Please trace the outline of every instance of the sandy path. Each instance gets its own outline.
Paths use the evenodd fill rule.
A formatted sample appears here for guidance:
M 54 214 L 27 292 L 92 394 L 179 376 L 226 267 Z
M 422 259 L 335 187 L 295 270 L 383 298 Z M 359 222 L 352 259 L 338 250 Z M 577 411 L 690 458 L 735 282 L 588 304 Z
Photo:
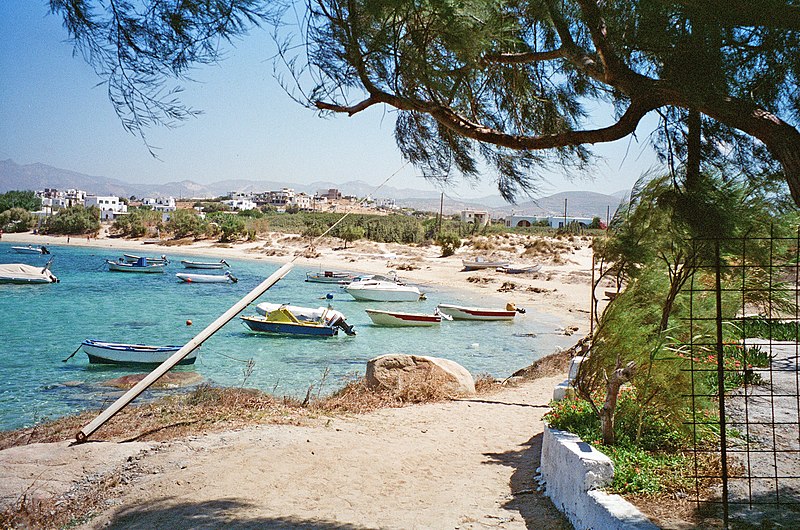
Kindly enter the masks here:
M 533 491 L 542 429 L 541 419 L 554 384 L 563 377 L 550 377 L 509 388 L 485 398 L 381 410 L 366 415 L 318 419 L 312 426 L 259 426 L 232 433 L 214 434 L 171 443 L 155 444 L 136 458 L 135 474 L 124 454 L 108 452 L 119 468 L 128 467 L 126 484 L 118 486 L 107 510 L 91 520 L 82 528 L 248 528 L 509 528 L 570 528 L 546 498 Z M 49 444 L 39 448 L 39 453 L 48 447 L 65 454 L 78 449 Z M 72 471 L 80 480 L 80 471 L 69 467 L 60 473 L 62 482 Z M 1 474 L 8 475 L 10 468 L 0 452 Z M 122 444 L 95 444 L 112 448 Z M 0 484 L 9 484 L 7 475 Z

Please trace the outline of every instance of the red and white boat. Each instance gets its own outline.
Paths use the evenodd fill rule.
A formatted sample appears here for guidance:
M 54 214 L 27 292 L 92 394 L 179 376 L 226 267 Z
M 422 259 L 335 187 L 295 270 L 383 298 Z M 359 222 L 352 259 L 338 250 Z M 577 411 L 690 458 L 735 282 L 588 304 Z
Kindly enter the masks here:
M 405 326 L 432 326 L 440 324 L 443 318 L 442 314 L 436 311 L 432 314 L 411 313 L 370 309 L 365 309 L 366 312 L 376 326 L 392 326 L 396 327 Z M 452 319 L 448 316 L 444 316 L 448 320 Z
M 456 320 L 481 320 L 485 321 L 506 320 L 513 320 L 517 313 L 524 313 L 525 309 L 517 308 L 512 304 L 507 304 L 505 309 L 488 308 L 470 307 L 447 304 L 439 304 L 436 309 L 441 313 L 449 316 Z

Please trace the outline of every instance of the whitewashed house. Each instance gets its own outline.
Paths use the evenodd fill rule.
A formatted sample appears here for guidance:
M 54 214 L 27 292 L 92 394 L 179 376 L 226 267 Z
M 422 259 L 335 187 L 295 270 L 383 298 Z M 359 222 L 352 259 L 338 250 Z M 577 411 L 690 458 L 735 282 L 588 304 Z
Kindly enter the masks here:
M 118 216 L 127 214 L 127 204 L 121 201 L 119 197 L 113 196 L 107 196 L 87 195 L 84 201 L 84 206 L 88 208 L 94 206 L 95 206 L 101 211 L 100 218 L 102 220 L 113 220 Z
M 478 226 L 484 226 L 489 224 L 490 220 L 490 216 L 487 211 L 483 211 L 470 209 L 460 211 L 461 223 L 474 223 Z
M 142 206 L 147 206 L 156 211 L 161 212 L 162 222 L 170 221 L 171 213 L 177 209 L 176 202 L 173 197 L 158 197 L 156 198 L 144 198 L 142 201 Z

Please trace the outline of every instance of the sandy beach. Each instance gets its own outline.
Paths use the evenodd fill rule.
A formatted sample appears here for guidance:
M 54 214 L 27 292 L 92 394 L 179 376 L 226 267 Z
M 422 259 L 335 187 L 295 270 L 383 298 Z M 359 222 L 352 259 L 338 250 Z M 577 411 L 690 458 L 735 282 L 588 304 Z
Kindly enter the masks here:
M 569 528 L 568 524 L 535 487 L 543 416 L 555 384 L 565 378 L 564 373 L 507 387 L 488 396 L 351 415 L 312 418 L 301 425 L 259 425 L 236 431 L 202 435 L 169 442 L 96 442 L 74 446 L 66 442 L 22 446 L 0 451 L 0 499 L 4 510 L 34 496 L 63 503 L 113 476 L 116 480 L 100 510 L 83 521 L 81 528 L 239 527 L 284 528 Z M 71 237 L 69 244 L 155 255 L 175 253 L 259 260 L 280 265 L 297 256 L 295 263 L 309 267 L 377 273 L 395 270 L 406 281 L 480 293 L 490 303 L 507 302 L 562 317 L 564 334 L 574 333 L 576 340 L 589 332 L 589 306 L 592 253 L 589 238 L 550 240 L 542 253 L 524 252 L 531 241 L 522 235 L 481 242 L 481 250 L 463 246 L 455 255 L 443 259 L 437 246 L 418 247 L 360 242 L 341 250 L 339 240 L 327 240 L 308 250 L 308 240 L 286 234 L 271 234 L 267 240 L 227 245 L 204 241 L 179 246 L 159 245 L 104 237 L 88 240 Z M 542 264 L 538 273 L 512 275 L 490 270 L 464 272 L 461 261 L 480 255 L 521 264 Z M 68 238 L 25 234 L 4 234 L 1 241 L 66 246 Z M 508 367 L 508 375 L 522 367 Z M 52 268 L 58 274 L 57 255 Z

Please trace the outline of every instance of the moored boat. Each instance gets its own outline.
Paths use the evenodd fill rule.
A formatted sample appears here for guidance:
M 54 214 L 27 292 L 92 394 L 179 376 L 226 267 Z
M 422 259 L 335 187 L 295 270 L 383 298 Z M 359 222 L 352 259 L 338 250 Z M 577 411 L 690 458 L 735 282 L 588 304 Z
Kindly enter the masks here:
M 145 260 L 147 264 L 158 264 L 165 265 L 169 264 L 169 260 L 164 254 L 159 257 L 145 256 L 140 256 L 128 254 L 123 254 L 123 261 L 127 263 L 138 263 L 141 259 Z
M 225 267 L 230 267 L 230 265 L 223 259 L 216 262 L 202 262 L 187 260 L 181 260 L 181 264 L 188 269 L 207 269 L 212 270 L 217 269 L 222 269 Z
M 22 254 L 50 254 L 49 248 L 48 250 L 46 246 L 40 246 L 36 247 L 32 245 L 25 246 L 12 246 L 11 248 L 14 252 Z
M 329 307 L 310 308 L 272 303 L 261 303 L 255 307 L 260 316 L 241 316 L 243 323 L 254 332 L 308 336 L 335 336 L 340 328 L 348 335 L 355 335 L 353 328 L 346 323 L 344 314 Z
M 524 313 L 525 309 L 517 308 L 512 304 L 507 304 L 505 309 L 487 308 L 460 306 L 449 304 L 440 304 L 436 306 L 440 312 L 449 316 L 456 320 L 481 320 L 485 321 L 500 320 L 513 320 L 517 313 Z
M 432 314 L 411 313 L 370 309 L 366 309 L 365 311 L 375 325 L 382 326 L 404 327 L 411 326 L 432 326 L 442 323 L 443 315 L 436 311 Z M 451 319 L 448 315 L 445 319 Z
M 501 272 L 509 274 L 517 274 L 532 273 L 537 272 L 541 269 L 542 265 L 537 263 L 536 265 L 521 267 L 517 267 L 510 265 L 496 268 L 496 272 Z
M 7 264 L 0 264 L 0 283 L 23 284 L 33 284 L 56 283 L 60 280 L 49 270 L 52 259 L 43 267 L 17 263 Z
M 235 283 L 239 280 L 228 271 L 227 270 L 224 274 L 220 275 L 189 273 L 176 273 L 176 277 L 182 281 L 188 283 Z
M 147 365 L 159 365 L 183 347 L 182 345 L 159 346 L 110 342 L 91 339 L 86 339 L 80 344 L 92 364 L 124 364 Z M 182 365 L 192 364 L 196 361 L 197 348 L 178 363 Z
M 394 279 L 379 275 L 374 275 L 369 278 L 352 282 L 345 287 L 345 291 L 357 300 L 378 301 L 417 301 L 424 297 L 417 287 L 404 284 Z
M 510 265 L 510 262 L 506 260 L 488 260 L 483 257 L 478 257 L 473 260 L 466 260 L 462 259 L 462 264 L 465 270 L 477 270 L 491 268 L 496 269 L 500 267 L 506 267 Z
M 166 263 L 154 264 L 149 264 L 146 257 L 141 257 L 136 263 L 125 263 L 121 257 L 119 261 L 106 260 L 109 271 L 124 272 L 147 273 L 162 273 Z
M 346 284 L 352 281 L 358 277 L 354 274 L 349 272 L 325 271 L 321 272 L 311 273 L 312 272 L 306 273 L 306 282 L 337 284 Z

